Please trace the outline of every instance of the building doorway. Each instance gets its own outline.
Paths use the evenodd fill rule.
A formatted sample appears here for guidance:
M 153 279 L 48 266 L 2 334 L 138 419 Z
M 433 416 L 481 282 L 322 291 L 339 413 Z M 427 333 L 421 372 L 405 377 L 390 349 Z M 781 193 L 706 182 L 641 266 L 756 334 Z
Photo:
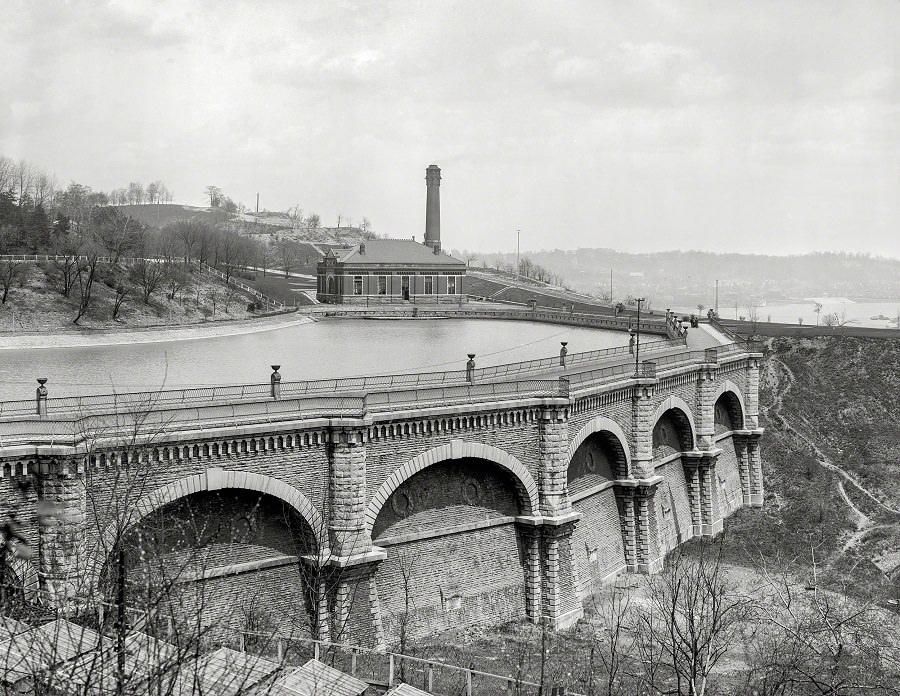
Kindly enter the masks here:
M 401 276 L 401 287 L 402 299 L 407 302 L 410 298 L 410 276 Z

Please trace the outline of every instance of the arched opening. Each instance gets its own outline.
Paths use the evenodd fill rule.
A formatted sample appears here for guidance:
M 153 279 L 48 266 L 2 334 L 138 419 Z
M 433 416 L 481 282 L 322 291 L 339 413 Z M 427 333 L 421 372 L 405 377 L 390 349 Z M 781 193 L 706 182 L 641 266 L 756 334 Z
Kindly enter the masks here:
M 331 295 L 335 295 L 335 281 L 334 277 L 329 277 L 327 281 L 327 294 Z
M 124 593 L 126 606 L 140 613 L 150 611 L 150 625 L 157 634 L 169 633 L 173 626 L 183 626 L 209 640 L 234 639 L 241 630 L 269 634 L 278 631 L 311 635 L 312 617 L 302 557 L 317 553 L 316 535 L 308 522 L 291 505 L 276 497 L 256 491 L 228 488 L 201 491 L 169 502 L 148 513 L 122 534 L 107 562 L 101 578 L 101 590 L 110 602 Z
M 693 534 L 693 523 L 689 490 L 684 465 L 680 454 L 694 449 L 694 435 L 690 413 L 677 406 L 668 409 L 659 415 L 653 429 L 652 446 L 655 473 L 664 479 L 657 489 L 656 500 L 658 533 L 661 550 L 667 551 L 689 539 Z
M 525 615 L 524 557 L 515 523 L 515 516 L 531 511 L 521 483 L 511 471 L 491 461 L 475 457 L 462 457 L 442 461 L 422 468 L 394 488 L 374 516 L 372 527 L 373 544 L 386 548 L 388 558 L 379 566 L 376 577 L 385 634 L 389 642 L 395 642 L 402 636 L 413 637 L 450 627 L 458 627 L 480 623 L 486 618 L 514 619 Z
M 727 389 L 718 398 L 714 406 L 714 424 L 716 439 L 716 446 L 722 450 L 716 464 L 716 473 L 721 492 L 722 513 L 726 516 L 741 506 L 743 501 L 739 457 L 733 437 L 732 432 L 743 428 L 743 410 L 738 395 Z
M 602 430 L 586 437 L 571 456 L 567 473 L 569 493 L 573 510 L 582 514 L 573 534 L 572 542 L 579 584 L 578 591 L 583 596 L 589 593 L 606 579 L 626 568 L 626 559 L 619 513 L 613 482 L 627 476 L 628 468 L 625 445 L 613 432 Z

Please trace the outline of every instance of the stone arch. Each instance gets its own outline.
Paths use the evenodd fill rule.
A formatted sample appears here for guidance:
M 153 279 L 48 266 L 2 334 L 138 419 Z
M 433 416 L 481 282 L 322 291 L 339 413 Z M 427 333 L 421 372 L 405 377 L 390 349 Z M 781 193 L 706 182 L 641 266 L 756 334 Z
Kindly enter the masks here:
M 671 395 L 664 400 L 658 407 L 650 421 L 650 430 L 652 432 L 660 418 L 668 411 L 672 410 L 676 412 L 676 417 L 687 431 L 689 438 L 685 443 L 691 446 L 685 450 L 691 450 L 696 449 L 696 441 L 697 429 L 691 408 L 684 400 L 677 396 Z
M 479 458 L 493 463 L 512 474 L 519 493 L 528 508 L 526 513 L 530 515 L 537 514 L 539 507 L 538 488 L 533 478 L 526 468 L 519 460 L 500 449 L 484 444 L 454 440 L 447 444 L 436 447 L 420 454 L 396 470 L 383 482 L 369 502 L 366 513 L 366 525 L 369 532 L 373 530 L 378 514 L 393 492 L 405 481 L 417 473 L 432 465 L 449 460 L 467 458 Z
M 606 431 L 610 433 L 618 440 L 624 454 L 626 469 L 629 473 L 631 470 L 631 457 L 629 445 L 627 437 L 622 429 L 616 422 L 609 418 L 604 416 L 597 416 L 582 427 L 570 443 L 567 455 L 567 462 L 571 462 L 572 458 L 580 445 L 591 435 L 598 432 Z
M 730 414 L 736 426 L 743 429 L 745 425 L 745 421 L 746 407 L 742 392 L 736 384 L 729 380 L 726 380 L 720 384 L 712 399 L 712 403 L 713 407 L 723 395 L 727 394 L 731 395 L 732 403 L 729 404 Z M 736 412 L 733 401 L 736 400 L 739 407 L 739 413 Z
M 281 500 L 295 510 L 310 527 L 318 544 L 322 544 L 324 526 L 321 514 L 301 492 L 283 481 L 261 474 L 247 472 L 227 471 L 214 466 L 202 473 L 180 479 L 157 489 L 143 498 L 135 505 L 128 527 L 133 527 L 154 511 L 167 504 L 194 493 L 227 489 L 237 489 L 260 492 Z M 108 526 L 103 535 L 104 549 L 111 550 L 115 544 L 115 522 Z

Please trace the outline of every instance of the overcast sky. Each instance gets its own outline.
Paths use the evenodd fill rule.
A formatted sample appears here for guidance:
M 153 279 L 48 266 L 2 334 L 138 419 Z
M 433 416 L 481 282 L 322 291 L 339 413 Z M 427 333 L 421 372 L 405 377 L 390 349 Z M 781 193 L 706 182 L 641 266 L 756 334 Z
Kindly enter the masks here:
M 376 233 L 421 238 L 424 231 L 425 167 L 436 162 L 442 169 L 442 234 L 445 247 L 512 251 L 520 227 L 523 249 L 609 247 L 627 251 L 690 249 L 794 253 L 815 250 L 848 250 L 900 257 L 900 6 L 897 0 L 658 1 L 510 2 L 167 2 L 67 3 L 6 1 L 0 31 L 0 154 L 32 161 L 66 183 L 73 179 L 101 190 L 162 178 L 181 203 L 202 205 L 204 186 L 215 184 L 234 200 L 275 210 L 298 204 L 334 226 L 336 215 L 371 218 Z

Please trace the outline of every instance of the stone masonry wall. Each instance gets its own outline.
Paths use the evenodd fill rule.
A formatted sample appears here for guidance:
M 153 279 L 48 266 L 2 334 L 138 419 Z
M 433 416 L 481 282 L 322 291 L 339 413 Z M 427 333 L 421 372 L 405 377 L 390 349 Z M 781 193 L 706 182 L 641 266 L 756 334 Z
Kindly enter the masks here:
M 370 437 L 367 446 L 367 503 L 382 483 L 400 467 L 422 453 L 455 440 L 480 443 L 495 447 L 518 459 L 537 482 L 539 464 L 538 460 L 539 424 L 537 418 L 527 420 L 529 410 L 522 409 L 514 412 L 506 412 L 508 418 L 518 413 L 522 420 L 511 423 L 497 423 L 472 427 L 467 425 L 458 429 L 448 429 L 435 433 L 414 433 L 389 436 Z M 396 430 L 406 431 L 405 422 L 397 422 Z
M 131 464 L 128 470 L 116 463 L 89 468 L 85 478 L 87 485 L 87 512 L 85 530 L 88 545 L 96 548 L 100 535 L 115 518 L 125 519 L 128 512 L 138 501 L 159 488 L 183 478 L 204 472 L 211 467 L 262 474 L 283 480 L 303 493 L 318 510 L 323 510 L 328 477 L 328 462 L 324 445 L 267 452 L 230 454 L 219 457 L 188 457 L 165 462 Z M 324 535 L 324 529 L 313 530 L 318 537 Z

